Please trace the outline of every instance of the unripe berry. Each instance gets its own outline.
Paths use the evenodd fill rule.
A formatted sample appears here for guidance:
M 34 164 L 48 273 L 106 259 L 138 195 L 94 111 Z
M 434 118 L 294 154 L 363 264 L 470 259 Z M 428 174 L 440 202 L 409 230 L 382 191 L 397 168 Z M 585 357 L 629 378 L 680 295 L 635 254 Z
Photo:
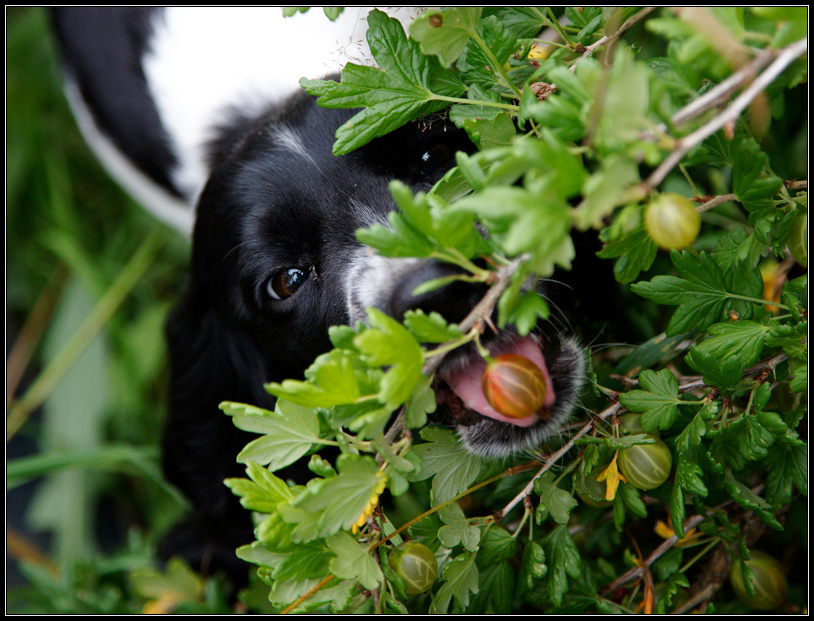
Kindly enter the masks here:
M 680 249 L 690 246 L 696 239 L 699 233 L 701 224 L 700 217 L 693 204 L 688 198 L 676 193 L 668 193 L 660 195 L 647 206 L 644 213 L 645 226 L 650 236 L 656 244 L 665 249 Z
M 486 367 L 482 376 L 482 389 L 487 402 L 498 412 L 506 417 L 518 419 L 527 417 L 538 413 L 544 405 L 547 391 L 546 381 L 542 371 L 533 361 L 516 354 L 504 354 L 492 359 Z

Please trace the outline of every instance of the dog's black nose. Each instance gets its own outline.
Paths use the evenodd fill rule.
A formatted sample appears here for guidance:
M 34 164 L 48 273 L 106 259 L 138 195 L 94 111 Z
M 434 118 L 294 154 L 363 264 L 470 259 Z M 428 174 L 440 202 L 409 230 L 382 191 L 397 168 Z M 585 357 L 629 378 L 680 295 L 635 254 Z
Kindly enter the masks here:
M 419 286 L 433 280 L 468 274 L 455 265 L 434 260 L 427 260 L 419 263 L 415 268 L 404 275 L 394 285 L 387 313 L 400 321 L 408 310 L 421 310 L 428 314 L 434 311 L 438 313 L 449 323 L 460 323 L 469 313 L 485 294 L 488 288 L 486 284 L 454 280 L 426 292 L 414 293 Z

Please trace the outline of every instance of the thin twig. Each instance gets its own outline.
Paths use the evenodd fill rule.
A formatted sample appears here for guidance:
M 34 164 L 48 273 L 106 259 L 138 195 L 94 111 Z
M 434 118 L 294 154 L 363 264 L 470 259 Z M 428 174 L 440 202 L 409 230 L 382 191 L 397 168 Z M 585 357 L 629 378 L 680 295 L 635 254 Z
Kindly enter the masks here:
M 548 470 L 564 455 L 574 446 L 576 441 L 590 431 L 593 427 L 596 419 L 600 420 L 604 420 L 612 415 L 620 413 L 625 408 L 619 403 L 615 403 L 587 423 L 558 450 L 549 457 L 544 465 L 529 482 L 525 488 L 500 511 L 496 515 L 496 519 L 501 519 L 517 504 L 521 502 L 530 495 L 533 489 L 534 481 Z
M 716 196 L 696 207 L 696 212 L 702 213 L 710 210 L 720 205 L 737 200 L 737 196 L 734 194 L 725 194 Z
M 645 195 L 660 185 L 669 172 L 675 167 L 688 152 L 727 124 L 734 122 L 757 95 L 763 91 L 785 68 L 800 56 L 807 52 L 807 39 L 802 39 L 788 46 L 779 52 L 775 60 L 753 83 L 720 114 L 694 132 L 676 141 L 676 147 L 661 164 L 641 186 L 641 191 Z
M 60 267 L 55 276 L 51 278 L 39 296 L 23 325 L 7 357 L 7 409 L 11 404 L 20 382 L 36 349 L 44 334 L 54 310 L 65 279 L 64 268 Z
M 592 55 L 597 49 L 619 38 L 626 32 L 650 13 L 658 7 L 644 7 L 643 9 L 626 20 L 613 34 L 604 36 L 594 43 L 584 48 L 584 53 L 570 66 L 570 71 L 574 73 L 577 63 L 582 59 Z

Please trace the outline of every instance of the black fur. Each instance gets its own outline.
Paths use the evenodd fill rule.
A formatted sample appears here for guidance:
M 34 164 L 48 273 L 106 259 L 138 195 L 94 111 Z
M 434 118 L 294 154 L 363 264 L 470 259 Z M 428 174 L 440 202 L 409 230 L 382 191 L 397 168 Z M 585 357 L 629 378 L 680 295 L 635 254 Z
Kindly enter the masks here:
M 107 134 L 143 173 L 175 195 L 181 196 L 170 180 L 170 174 L 176 162 L 168 136 L 147 86 L 141 60 L 149 48 L 149 40 L 158 9 L 149 7 L 54 7 L 52 11 L 54 28 L 61 44 L 61 51 L 66 68 L 81 91 L 98 124 L 105 128 Z
M 428 190 L 450 166 L 456 149 L 472 147 L 462 132 L 443 121 L 413 123 L 346 156 L 332 156 L 335 129 L 356 112 L 318 109 L 313 99 L 303 94 L 255 119 L 228 150 L 221 139 L 215 141 L 220 155 L 198 204 L 198 217 L 194 233 L 192 271 L 190 288 L 170 321 L 167 332 L 171 357 L 170 416 L 164 438 L 164 467 L 168 478 L 192 500 L 195 515 L 189 525 L 197 537 L 179 533 L 167 540 L 166 555 L 181 553 L 196 565 L 220 565 L 234 558 L 235 547 L 253 540 L 248 516 L 222 482 L 224 478 L 243 475 L 234 458 L 248 440 L 216 406 L 223 400 L 240 401 L 273 408 L 273 399 L 262 389 L 265 382 L 300 377 L 317 355 L 330 349 L 328 326 L 347 323 L 345 268 L 363 248 L 355 236 L 356 229 L 383 220 L 394 205 L 387 184 L 397 178 L 417 190 Z M 265 283 L 277 269 L 292 266 L 308 272 L 309 277 L 296 294 L 285 300 L 269 299 Z M 458 303 L 461 284 L 416 300 L 404 299 L 389 311 L 401 315 L 410 307 L 444 308 L 444 298 L 458 305 L 457 321 L 469 310 Z M 296 154 L 274 137 L 280 127 L 298 136 L 309 151 L 307 158 Z M 449 160 L 421 160 L 431 146 L 444 144 Z M 232 574 L 242 570 L 233 563 L 226 563 Z

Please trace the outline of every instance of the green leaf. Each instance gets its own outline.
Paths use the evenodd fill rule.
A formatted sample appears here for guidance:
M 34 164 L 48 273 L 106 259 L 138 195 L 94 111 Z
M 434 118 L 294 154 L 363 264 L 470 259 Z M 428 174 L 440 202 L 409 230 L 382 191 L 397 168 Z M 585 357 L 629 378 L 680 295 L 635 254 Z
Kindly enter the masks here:
M 619 258 L 614 267 L 614 273 L 617 281 L 621 283 L 630 283 L 636 280 L 641 272 L 649 269 L 654 262 L 657 252 L 657 247 L 643 225 L 641 225 L 623 237 L 607 244 L 597 255 L 601 258 Z
M 467 613 L 480 614 L 511 614 L 514 608 L 516 600 L 515 595 L 516 571 L 510 563 L 506 561 L 479 565 L 479 590 L 472 600 L 471 604 L 467 609 Z M 480 562 L 481 555 L 479 552 L 478 558 Z
M 293 500 L 293 506 L 309 514 L 312 519 L 316 518 L 317 536 L 326 537 L 334 534 L 341 530 L 350 530 L 365 510 L 381 484 L 382 478 L 375 461 L 371 457 L 342 454 L 338 460 L 339 472 L 337 476 L 321 481 L 321 485 L 309 488 Z
M 685 359 L 691 367 L 712 379 L 711 384 L 726 388 L 740 380 L 743 371 L 752 366 L 759 358 L 763 350 L 764 341 L 772 328 L 753 321 L 738 321 L 736 322 L 718 323 L 709 327 L 708 332 L 711 336 L 699 344 L 693 346 Z M 722 380 L 717 371 L 722 368 L 727 370 L 728 375 Z
M 719 407 L 718 401 L 710 401 L 703 406 L 679 435 L 676 439 L 676 448 L 679 453 L 685 453 L 691 449 L 700 445 L 703 437 L 707 431 L 707 421 L 713 420 L 717 414 Z
M 480 543 L 480 548 L 477 559 L 480 566 L 483 567 L 491 566 L 513 558 L 517 552 L 517 542 L 510 532 L 496 525 L 492 525 L 484 533 Z
M 469 605 L 471 594 L 479 592 L 479 572 L 475 562 L 476 554 L 466 552 L 456 557 L 446 565 L 442 571 L 441 577 L 444 582 L 433 597 L 430 612 L 437 614 L 443 614 L 447 613 L 453 597 L 459 607 L 464 609 Z
M 685 535 L 684 528 L 684 522 L 686 518 L 686 512 L 683 488 L 677 484 L 673 484 L 670 499 L 670 517 L 674 532 L 679 539 L 683 539 Z
M 380 383 L 380 390 L 377 396 L 380 401 L 392 410 L 407 401 L 422 376 L 423 356 L 421 348 L 409 332 L 395 320 L 374 308 L 368 308 L 369 329 L 364 331 L 354 339 L 354 343 L 370 366 L 389 366 Z
M 722 269 L 712 257 L 703 252 L 696 254 L 690 251 L 671 251 L 671 258 L 680 276 L 657 276 L 650 282 L 635 283 L 630 287 L 636 294 L 659 303 L 678 306 L 667 328 L 667 334 L 671 336 L 679 333 L 705 329 L 711 325 L 728 319 L 728 311 L 736 306 L 736 296 L 752 297 L 751 285 L 740 281 L 728 284 Z M 759 298 L 750 303 L 750 307 L 756 304 L 763 305 Z
M 412 477 L 419 481 L 433 476 L 431 502 L 435 505 L 447 501 L 467 489 L 477 478 L 481 468 L 481 460 L 465 451 L 450 430 L 437 427 L 428 427 L 421 430 L 421 436 L 427 443 L 415 446 L 413 450 L 421 459 L 422 468 L 419 474 Z
M 330 108 L 365 108 L 337 130 L 333 151 L 335 155 L 346 154 L 376 138 L 389 133 L 424 114 L 440 111 L 449 105 L 448 98 L 460 96 L 465 88 L 453 71 L 443 68 L 434 58 L 422 55 L 418 42 L 408 39 L 399 21 L 378 10 L 373 10 L 368 17 L 368 43 L 379 68 L 362 66 L 351 63 L 347 64 L 341 73 L 341 83 L 302 79 L 299 84 L 310 94 L 319 96 L 318 105 Z
M 545 577 L 548 571 L 544 549 L 540 544 L 532 540 L 527 543 L 523 555 L 523 571 L 527 573 L 529 578 L 527 587 L 533 588 L 534 584 L 532 579 L 541 579 Z
M 329 571 L 339 578 L 357 580 L 366 589 L 376 589 L 383 579 L 382 573 L 375 559 L 368 550 L 368 546 L 359 543 L 345 532 L 340 532 L 326 539 L 327 545 L 336 556 L 330 562 Z
M 731 471 L 727 469 L 724 483 L 726 488 L 731 497 L 743 508 L 750 511 L 754 511 L 761 519 L 765 523 L 776 530 L 782 530 L 782 526 L 775 516 L 773 509 L 767 502 L 749 489 L 746 485 L 734 478 Z
M 770 453 L 767 460 L 770 465 L 770 469 L 766 482 L 766 492 L 767 500 L 774 506 L 788 505 L 792 499 L 792 485 L 796 486 L 802 495 L 807 496 L 807 473 L 808 467 L 807 448 L 804 442 L 780 442 Z
M 564 596 L 568 589 L 568 577 L 575 579 L 580 577 L 580 570 L 581 558 L 566 525 L 559 525 L 546 538 L 544 544 L 546 557 L 550 559 L 548 565 L 550 570 L 547 583 L 549 595 L 556 606 L 560 605 Z
M 642 427 L 645 431 L 652 431 L 656 429 L 668 429 L 674 421 L 677 415 L 677 407 L 681 402 L 678 395 L 678 382 L 674 375 L 667 368 L 658 372 L 647 370 L 642 371 L 639 377 L 639 384 L 644 390 L 633 390 L 626 393 L 620 393 L 619 400 L 625 408 L 632 412 L 642 413 L 640 420 Z
M 428 315 L 419 309 L 414 311 L 408 311 L 404 317 L 404 324 L 417 340 L 422 343 L 442 343 L 462 337 L 462 333 L 456 324 L 448 324 L 444 318 L 438 313 L 433 311 Z
M 225 413 L 233 417 L 234 424 L 240 429 L 254 433 L 265 434 L 260 438 L 252 441 L 237 455 L 237 460 L 242 463 L 253 462 L 268 466 L 271 471 L 278 470 L 293 463 L 310 451 L 314 443 L 320 442 L 319 423 L 314 410 L 278 399 L 274 412 L 244 404 L 225 402 L 219 406 Z
M 480 17 L 481 7 L 456 7 L 446 9 L 442 11 L 427 11 L 415 20 L 410 26 L 410 34 L 413 39 L 420 42 L 422 52 L 427 55 L 437 55 L 444 66 L 449 67 L 456 61 L 463 52 L 471 35 L 476 32 L 476 25 Z
M 570 518 L 570 513 L 579 503 L 570 493 L 558 487 L 554 481 L 554 473 L 547 472 L 534 481 L 534 489 L 541 499 L 535 514 L 536 523 L 541 524 L 550 516 L 554 521 L 560 524 L 567 524 Z
M 276 511 L 277 505 L 284 502 L 289 502 L 293 499 L 294 494 L 285 482 L 274 475 L 266 469 L 253 462 L 248 462 L 245 468 L 250 480 L 234 478 L 225 480 L 226 485 L 239 497 L 242 505 L 248 509 L 265 513 L 272 513 Z
M 516 256 L 525 252 L 534 253 L 538 259 L 547 258 L 555 253 L 569 237 L 570 227 L 570 208 L 564 200 L 550 192 L 536 194 L 522 188 L 510 187 L 489 187 L 483 191 L 460 199 L 451 207 L 455 211 L 466 211 L 474 214 L 480 221 L 484 222 L 492 233 L 494 239 L 509 256 Z
M 704 473 L 703 469 L 695 462 L 681 455 L 678 460 L 675 477 L 675 481 L 684 491 L 706 497 L 708 493 L 707 488 L 704 483 L 702 477 Z
M 351 355 L 348 351 L 335 350 L 318 358 L 305 373 L 310 381 L 304 381 L 287 379 L 280 383 L 269 383 L 265 387 L 268 392 L 276 397 L 304 407 L 330 407 L 354 403 L 362 395 Z
M 450 503 L 442 508 L 439 515 L 444 525 L 438 530 L 438 537 L 444 546 L 451 549 L 460 544 L 462 544 L 466 550 L 473 552 L 477 551 L 481 536 L 480 529 L 476 526 L 470 523 L 470 521 L 464 514 L 460 506 L 456 503 Z
M 751 212 L 759 212 L 774 209 L 773 199 L 779 192 L 783 182 L 779 177 L 763 174 L 767 167 L 768 159 L 766 155 L 760 148 L 756 140 L 752 138 L 742 138 L 736 142 L 732 149 L 734 159 L 732 176 L 733 191 L 744 206 Z

